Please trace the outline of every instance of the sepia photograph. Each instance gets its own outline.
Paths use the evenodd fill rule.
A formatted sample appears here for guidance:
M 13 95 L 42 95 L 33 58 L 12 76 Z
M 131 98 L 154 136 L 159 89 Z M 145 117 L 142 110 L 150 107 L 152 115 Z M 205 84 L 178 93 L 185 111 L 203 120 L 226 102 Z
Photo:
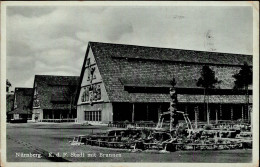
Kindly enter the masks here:
M 194 2 L 186 3 L 160 2 L 141 3 L 113 2 L 52 3 L 6 2 L 1 5 L 1 164 L 12 166 L 30 162 L 52 165 L 63 162 L 80 162 L 85 164 L 110 163 L 134 163 L 140 167 L 144 163 L 181 163 L 208 164 L 235 164 L 243 166 L 257 166 L 259 162 L 258 154 L 259 144 L 259 72 L 259 28 L 255 29 L 259 22 L 259 3 L 248 3 L 244 1 L 226 3 Z

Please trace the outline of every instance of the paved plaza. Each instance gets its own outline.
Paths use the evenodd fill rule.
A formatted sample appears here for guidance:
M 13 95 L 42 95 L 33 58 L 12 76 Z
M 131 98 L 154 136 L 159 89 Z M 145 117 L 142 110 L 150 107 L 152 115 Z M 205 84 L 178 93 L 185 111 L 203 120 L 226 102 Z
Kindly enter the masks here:
M 105 148 L 87 145 L 79 146 L 72 146 L 68 143 L 77 135 L 83 135 L 103 132 L 110 128 L 106 126 L 81 126 L 80 124 L 64 123 L 29 123 L 25 124 L 7 124 L 7 162 L 39 162 L 56 161 L 44 156 L 40 158 L 32 157 L 33 154 L 39 154 L 39 150 L 46 153 L 52 153 L 63 158 L 67 161 L 80 162 L 203 162 L 242 163 L 251 162 L 252 156 L 252 150 L 224 150 L 212 151 L 208 150 L 202 151 L 178 151 L 169 153 L 149 152 L 132 152 L 129 150 Z M 24 157 L 18 156 L 16 153 L 24 154 Z

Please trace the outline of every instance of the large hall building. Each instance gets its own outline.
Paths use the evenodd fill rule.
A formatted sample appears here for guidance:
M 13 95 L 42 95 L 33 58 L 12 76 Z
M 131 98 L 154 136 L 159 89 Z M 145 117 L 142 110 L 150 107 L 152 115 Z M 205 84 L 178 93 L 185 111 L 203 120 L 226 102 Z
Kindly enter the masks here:
M 177 83 L 176 87 L 178 95 L 178 109 L 187 113 L 192 121 L 195 117 L 195 110 L 198 110 L 198 116 L 200 121 L 206 121 L 207 117 L 207 112 L 205 112 L 204 97 L 204 89 L 196 85 L 201 74 L 201 70 L 204 65 L 208 66 L 214 71 L 216 76 L 220 82 L 215 88 L 208 91 L 209 109 L 210 119 L 213 120 L 217 117 L 221 120 L 228 120 L 249 119 L 250 113 L 245 106 L 245 91 L 234 91 L 234 74 L 238 73 L 245 61 L 252 68 L 252 55 L 247 55 L 199 51 L 175 49 L 150 47 L 107 43 L 89 42 L 85 56 L 80 76 L 80 80 L 76 96 L 77 106 L 77 122 L 108 123 L 114 121 L 153 121 L 157 122 L 159 114 L 168 110 L 171 99 L 169 95 L 170 82 L 174 76 Z M 249 90 L 249 104 L 252 105 L 252 88 L 250 85 Z
M 33 99 L 32 104 L 32 120 L 38 122 L 38 121 L 43 122 L 53 122 L 57 121 L 62 122 L 75 122 L 77 115 L 76 108 L 74 100 L 75 100 L 75 96 L 78 84 L 79 76 L 66 76 L 44 75 L 35 75 L 33 90 L 31 97 Z

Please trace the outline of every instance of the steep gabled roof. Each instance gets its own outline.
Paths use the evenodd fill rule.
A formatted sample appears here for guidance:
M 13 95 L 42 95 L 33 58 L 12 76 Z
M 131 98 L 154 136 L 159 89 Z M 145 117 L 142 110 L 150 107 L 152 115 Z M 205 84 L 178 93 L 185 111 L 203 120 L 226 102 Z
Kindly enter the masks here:
M 124 89 L 126 86 L 139 87 L 169 87 L 170 81 L 174 76 L 177 82 L 176 87 L 193 88 L 198 88 L 196 82 L 200 76 L 200 70 L 202 66 L 207 64 L 213 68 L 220 68 L 220 71 L 216 71 L 216 77 L 223 81 L 218 86 L 223 89 L 233 89 L 233 80 L 231 72 L 227 72 L 231 75 L 227 77 L 223 75 L 227 69 L 226 67 L 231 67 L 239 69 L 246 61 L 252 67 L 252 55 L 233 54 L 225 53 L 210 52 L 187 50 L 164 48 L 149 47 L 130 45 L 105 43 L 93 42 L 89 42 L 88 48 L 86 54 L 81 73 L 81 82 L 82 80 L 86 58 L 90 48 L 91 48 L 104 83 L 110 102 L 149 102 L 149 99 L 157 98 L 161 101 L 168 101 L 170 96 L 162 94 L 149 94 L 149 97 L 144 94 L 130 93 Z M 79 94 L 79 90 L 78 88 L 77 99 Z
M 44 75 L 35 75 L 35 82 L 34 87 L 36 83 L 37 85 L 38 98 L 39 100 L 41 109 L 69 109 L 70 107 L 70 93 L 73 97 L 73 101 L 74 100 L 76 89 L 78 85 L 79 81 L 79 76 L 64 76 Z
M 252 56 L 248 55 L 238 54 L 225 53 L 213 52 L 200 51 L 190 50 L 177 49 L 167 48 L 162 48 L 142 46 L 131 45 L 119 44 L 104 43 L 94 42 L 89 42 L 92 49 L 94 49 L 97 54 L 104 54 L 109 55 L 113 58 L 123 59 L 127 58 L 128 59 L 137 59 L 141 60 L 160 61 L 182 62 L 189 63 L 196 63 L 196 64 L 200 63 L 204 64 L 235 65 L 235 66 L 239 65 L 243 65 L 244 62 L 246 62 L 250 65 L 252 65 Z

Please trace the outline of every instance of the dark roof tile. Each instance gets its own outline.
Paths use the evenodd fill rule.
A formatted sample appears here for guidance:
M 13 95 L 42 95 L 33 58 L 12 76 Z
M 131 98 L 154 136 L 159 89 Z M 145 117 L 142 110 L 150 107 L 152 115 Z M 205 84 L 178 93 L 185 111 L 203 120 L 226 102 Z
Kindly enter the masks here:
M 35 82 L 37 85 L 38 98 L 40 102 L 40 105 L 41 109 L 69 109 L 70 105 L 68 104 L 70 100 L 70 96 L 71 94 L 74 101 L 77 86 L 79 81 L 79 76 L 64 76 L 44 75 L 35 75 Z M 57 102 L 62 102 L 61 104 L 57 104 Z M 72 107 L 75 108 L 75 106 Z M 63 102 L 68 102 L 66 103 Z
M 200 75 L 200 71 L 203 65 L 208 64 L 214 71 L 217 67 L 216 76 L 217 78 L 222 81 L 218 86 L 222 89 L 232 89 L 234 85 L 231 71 L 227 72 L 228 76 L 222 73 L 233 68 L 239 69 L 244 62 L 246 62 L 250 65 L 252 65 L 252 55 L 247 55 L 211 52 L 198 51 L 175 49 L 150 47 L 116 44 L 92 42 L 89 42 L 88 50 L 91 48 L 101 75 L 110 101 L 113 102 L 135 102 L 139 101 L 142 102 L 151 101 L 164 102 L 169 101 L 168 95 L 147 93 L 130 93 L 124 90 L 124 86 L 155 86 L 162 87 L 169 86 L 169 82 L 174 76 L 177 82 L 176 87 L 197 88 L 196 83 Z
M 15 88 L 14 97 L 15 98 L 14 105 L 14 109 L 23 110 L 31 110 L 32 108 L 33 89 L 34 88 L 25 88 L 17 87 Z

